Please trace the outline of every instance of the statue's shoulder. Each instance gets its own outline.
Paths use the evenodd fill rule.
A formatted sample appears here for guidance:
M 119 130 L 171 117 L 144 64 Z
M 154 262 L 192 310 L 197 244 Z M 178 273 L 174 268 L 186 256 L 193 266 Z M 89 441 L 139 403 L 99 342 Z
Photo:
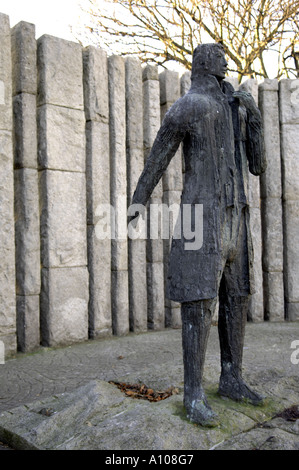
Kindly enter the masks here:
M 188 111 L 189 116 L 192 115 L 195 117 L 195 115 L 200 115 L 208 110 L 211 106 L 211 96 L 201 89 L 190 89 L 188 93 L 184 97 L 184 106 Z
M 190 109 L 190 103 L 187 94 L 178 99 L 170 108 L 166 114 L 164 118 L 164 120 L 170 121 L 174 121 L 178 123 L 184 121 L 189 109 Z
M 189 128 L 191 123 L 200 119 L 202 115 L 208 112 L 211 106 L 211 102 L 209 96 L 202 93 L 195 93 L 192 91 L 188 91 L 185 95 L 181 97 L 173 104 L 165 115 L 163 121 L 166 126 L 170 126 L 179 130 L 185 131 Z
M 197 109 L 201 109 L 209 106 L 209 96 L 203 93 L 194 92 L 193 90 L 189 90 L 186 94 L 177 100 L 172 107 L 173 111 L 182 116 L 183 116 L 187 113 L 189 115 Z

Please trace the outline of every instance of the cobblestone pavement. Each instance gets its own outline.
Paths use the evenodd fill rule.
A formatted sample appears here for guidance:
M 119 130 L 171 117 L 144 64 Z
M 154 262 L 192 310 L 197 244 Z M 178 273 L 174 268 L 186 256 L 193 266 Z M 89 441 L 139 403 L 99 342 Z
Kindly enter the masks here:
M 140 381 L 152 386 L 183 386 L 183 367 L 180 329 L 170 329 L 162 331 L 131 334 L 125 337 L 114 337 L 96 340 L 56 349 L 44 348 L 33 354 L 18 354 L 16 358 L 7 360 L 5 364 L 0 366 L 0 412 L 47 397 L 70 391 L 95 379 L 110 381 Z M 258 376 L 276 374 L 287 379 L 299 375 L 299 365 L 291 357 L 299 359 L 299 355 L 291 346 L 294 341 L 299 341 L 299 322 L 271 323 L 247 323 L 243 362 L 244 374 Z M 220 369 L 219 350 L 217 327 L 213 326 L 210 333 L 205 370 L 209 375 L 209 380 L 218 382 Z

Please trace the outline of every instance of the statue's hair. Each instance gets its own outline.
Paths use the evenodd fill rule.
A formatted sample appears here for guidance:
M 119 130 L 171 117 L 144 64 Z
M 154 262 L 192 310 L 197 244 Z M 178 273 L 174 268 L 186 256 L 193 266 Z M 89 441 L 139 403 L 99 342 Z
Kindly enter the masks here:
M 196 75 L 205 73 L 209 70 L 212 59 L 213 61 L 213 56 L 217 50 L 224 52 L 224 46 L 220 43 L 207 43 L 205 44 L 201 44 L 196 47 L 193 54 L 192 69 L 192 73 L 191 78 Z

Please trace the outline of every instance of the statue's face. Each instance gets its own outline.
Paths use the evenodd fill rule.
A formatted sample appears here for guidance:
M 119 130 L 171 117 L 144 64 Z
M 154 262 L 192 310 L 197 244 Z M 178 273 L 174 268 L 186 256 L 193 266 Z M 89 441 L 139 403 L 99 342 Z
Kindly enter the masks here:
M 215 76 L 218 79 L 224 79 L 226 75 L 228 63 L 227 63 L 224 52 L 219 48 L 215 48 L 215 52 L 214 50 L 213 53 L 210 58 L 208 69 L 208 73 Z
M 211 44 L 202 44 L 197 47 L 194 52 L 193 59 L 192 70 L 192 74 L 191 78 L 201 75 L 213 75 L 219 80 L 224 79 L 227 71 L 228 64 L 226 60 L 224 51 L 223 47 L 218 44 L 213 43 Z

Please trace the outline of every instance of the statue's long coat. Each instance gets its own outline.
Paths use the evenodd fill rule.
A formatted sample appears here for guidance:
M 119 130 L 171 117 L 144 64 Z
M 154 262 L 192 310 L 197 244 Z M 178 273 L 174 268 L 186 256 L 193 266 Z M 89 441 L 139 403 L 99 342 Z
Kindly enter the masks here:
M 222 82 L 222 87 L 213 75 L 204 75 L 191 88 L 189 92 L 175 103 L 166 114 L 151 151 L 133 197 L 132 203 L 145 205 L 155 187 L 182 142 L 185 162 L 185 178 L 181 204 L 203 204 L 203 244 L 199 250 L 185 250 L 185 238 L 173 239 L 169 263 L 167 297 L 172 300 L 182 302 L 213 298 L 218 295 L 219 281 L 219 274 L 223 268 L 223 256 L 225 244 L 236 245 L 241 217 L 245 217 L 247 240 L 248 272 L 242 275 L 253 293 L 253 279 L 252 275 L 253 253 L 249 223 L 248 198 L 248 168 L 256 176 L 265 170 L 266 163 L 264 159 L 261 119 L 258 109 L 253 113 L 238 105 L 239 101 L 232 96 L 234 89 L 228 82 Z M 227 241 L 227 235 L 230 231 L 232 237 Z M 232 225 L 227 231 L 227 224 Z

